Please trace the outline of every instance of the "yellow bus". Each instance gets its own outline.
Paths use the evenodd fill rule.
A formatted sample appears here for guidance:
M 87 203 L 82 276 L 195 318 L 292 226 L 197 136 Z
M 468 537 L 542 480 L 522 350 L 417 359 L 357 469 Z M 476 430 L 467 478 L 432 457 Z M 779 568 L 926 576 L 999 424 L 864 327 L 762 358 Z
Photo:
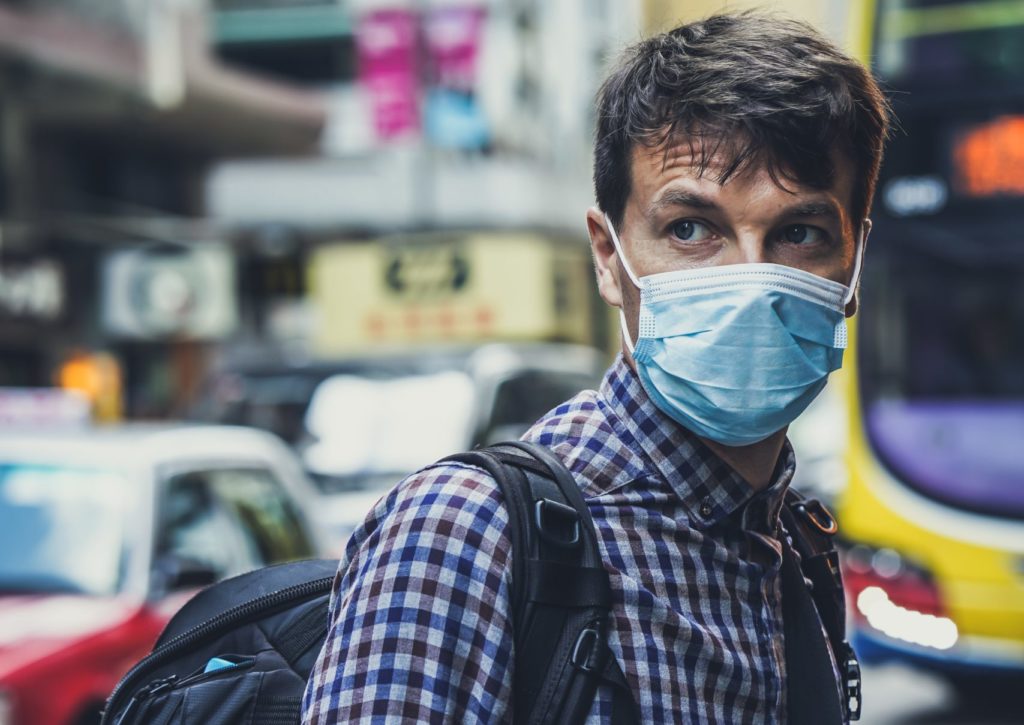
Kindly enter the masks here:
M 835 504 L 849 545 L 845 569 L 857 651 L 865 661 L 893 658 L 948 673 L 955 682 L 969 683 L 991 673 L 1024 673 L 1024 80 L 1024 3 L 1014 1 L 878 0 L 873 5 L 872 65 L 891 95 L 901 128 L 889 145 L 876 200 L 853 357 L 840 380 L 848 407 L 850 480 Z

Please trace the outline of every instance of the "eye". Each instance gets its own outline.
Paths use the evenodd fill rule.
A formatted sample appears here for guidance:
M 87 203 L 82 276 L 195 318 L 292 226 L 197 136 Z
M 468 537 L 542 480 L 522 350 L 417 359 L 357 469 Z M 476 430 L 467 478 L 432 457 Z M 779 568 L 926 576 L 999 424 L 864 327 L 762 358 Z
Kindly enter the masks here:
M 682 220 L 673 223 L 670 229 L 673 236 L 683 241 L 690 242 L 696 242 L 703 241 L 713 236 L 711 229 L 705 224 L 697 221 L 689 220 Z
M 802 224 L 795 224 L 783 228 L 781 236 L 783 241 L 787 243 L 799 245 L 806 245 L 818 243 L 825 241 L 825 235 L 824 231 L 816 227 Z

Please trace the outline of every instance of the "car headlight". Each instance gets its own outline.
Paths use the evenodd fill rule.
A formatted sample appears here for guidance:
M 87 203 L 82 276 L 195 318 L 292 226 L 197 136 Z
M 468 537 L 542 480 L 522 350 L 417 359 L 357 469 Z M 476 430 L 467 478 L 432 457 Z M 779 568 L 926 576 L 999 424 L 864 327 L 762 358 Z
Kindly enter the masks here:
M 13 725 L 13 706 L 9 697 L 5 692 L 0 692 L 0 725 Z

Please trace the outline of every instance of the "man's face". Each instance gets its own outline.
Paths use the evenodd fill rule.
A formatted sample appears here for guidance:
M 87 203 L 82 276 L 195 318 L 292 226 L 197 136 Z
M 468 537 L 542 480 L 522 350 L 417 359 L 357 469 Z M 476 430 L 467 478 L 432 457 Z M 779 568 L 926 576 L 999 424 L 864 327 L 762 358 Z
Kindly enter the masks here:
M 850 217 L 854 175 L 852 162 L 837 156 L 835 180 L 831 188 L 820 190 L 785 180 L 785 189 L 775 183 L 764 165 L 753 165 L 721 184 L 716 181 L 724 159 L 714 156 L 702 175 L 689 143 L 674 143 L 665 154 L 665 147 L 635 147 L 632 157 L 632 185 L 622 222 L 616 230 L 630 266 L 638 277 L 675 270 L 744 263 L 774 263 L 793 267 L 848 285 L 853 274 L 856 239 L 864 222 Z M 625 272 L 613 246 L 600 210 L 592 209 L 587 214 L 601 295 L 610 305 L 623 307 L 632 337 L 635 341 L 640 294 Z M 848 317 L 856 311 L 855 300 L 847 308 Z

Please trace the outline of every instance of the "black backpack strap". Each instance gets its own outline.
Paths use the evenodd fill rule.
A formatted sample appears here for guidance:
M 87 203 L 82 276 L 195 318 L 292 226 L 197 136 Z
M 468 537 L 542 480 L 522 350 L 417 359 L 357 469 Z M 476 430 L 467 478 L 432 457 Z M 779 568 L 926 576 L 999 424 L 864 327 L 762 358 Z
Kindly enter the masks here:
M 616 711 L 631 714 L 625 723 L 636 722 L 628 687 L 620 694 L 625 681 L 607 645 L 607 630 L 611 607 L 611 591 L 607 573 L 603 566 L 593 522 L 579 488 L 562 462 L 544 447 L 516 441 L 452 456 L 447 459 L 477 466 L 487 471 L 499 485 L 509 513 L 509 533 L 513 550 L 512 618 L 515 623 L 516 670 L 514 686 L 514 716 L 516 724 L 545 725 L 582 723 L 588 715 L 599 681 L 616 682 Z
M 780 516 L 789 540 L 783 539 L 783 599 L 789 703 L 792 722 L 841 723 L 859 719 L 861 707 L 860 670 L 857 658 L 846 638 L 846 616 L 844 592 L 838 557 L 833 538 L 838 529 L 834 516 L 818 500 L 806 498 L 789 488 Z M 833 673 L 833 662 L 841 680 L 837 689 Z M 807 625 L 820 620 L 821 627 Z M 799 719 L 801 710 L 805 711 L 804 719 Z

